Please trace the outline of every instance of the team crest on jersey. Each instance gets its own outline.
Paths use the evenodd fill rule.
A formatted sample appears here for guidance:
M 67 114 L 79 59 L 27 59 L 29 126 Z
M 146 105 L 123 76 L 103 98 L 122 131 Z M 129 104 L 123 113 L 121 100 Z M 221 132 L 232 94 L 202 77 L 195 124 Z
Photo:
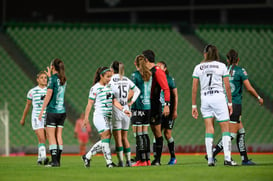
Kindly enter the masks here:
M 244 75 L 248 76 L 247 75 L 247 73 L 245 69 L 243 67 L 242 71 L 243 70 Z

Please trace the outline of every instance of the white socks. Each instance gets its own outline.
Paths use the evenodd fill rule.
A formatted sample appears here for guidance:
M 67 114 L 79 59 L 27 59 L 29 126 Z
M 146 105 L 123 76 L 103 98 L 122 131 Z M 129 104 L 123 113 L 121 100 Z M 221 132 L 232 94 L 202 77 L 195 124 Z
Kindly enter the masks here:
M 86 155 L 86 158 L 90 160 L 91 160 L 92 156 L 96 155 L 97 153 L 102 151 L 103 154 L 107 164 L 113 163 L 112 162 L 111 152 L 110 145 L 110 139 L 105 139 L 98 141 L 88 152 Z
M 224 154 L 224 159 L 227 161 L 231 161 L 231 140 L 230 133 L 228 132 L 223 132 L 222 137 L 223 146 Z
M 111 153 L 110 144 L 110 139 L 104 139 L 104 141 L 103 139 L 101 143 L 102 147 L 102 151 L 104 155 L 104 157 L 106 161 L 107 165 L 112 163 Z
M 102 151 L 102 149 L 101 140 L 99 141 L 93 145 L 91 149 L 90 149 L 86 155 L 86 158 L 90 160 L 91 160 L 92 156 L 96 155 L 97 153 Z
M 44 143 L 40 143 L 38 146 L 38 161 L 42 161 L 46 159 L 46 147 Z
M 207 155 L 208 157 L 208 163 L 214 163 L 213 154 L 212 147 L 213 149 L 213 134 L 211 133 L 206 133 L 205 138 L 205 142 Z

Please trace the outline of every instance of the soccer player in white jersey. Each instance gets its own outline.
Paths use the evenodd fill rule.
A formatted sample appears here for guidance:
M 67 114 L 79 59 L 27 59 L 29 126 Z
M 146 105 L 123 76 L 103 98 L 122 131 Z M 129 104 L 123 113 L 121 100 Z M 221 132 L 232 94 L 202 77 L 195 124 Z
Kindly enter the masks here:
M 207 45 L 204 50 L 204 54 L 205 60 L 199 64 L 195 66 L 193 73 L 192 98 L 192 114 L 193 118 L 198 119 L 198 114 L 196 100 L 197 91 L 199 82 L 200 82 L 201 107 L 201 111 L 205 124 L 206 129 L 205 140 L 206 150 L 208 157 L 208 166 L 215 166 L 212 149 L 213 145 L 214 123 L 214 118 L 218 122 L 221 128 L 224 152 L 224 165 L 231 166 L 236 166 L 237 164 L 231 160 L 231 141 L 229 129 L 229 115 L 232 114 L 232 100 L 229 82 L 229 74 L 226 67 L 223 63 L 219 62 L 219 55 L 216 46 L 212 45 Z M 228 101 L 228 105 L 226 102 L 226 98 L 223 86 L 223 82 L 224 84 L 226 93 Z
M 97 69 L 95 75 L 93 85 L 90 90 L 88 102 L 85 112 L 85 116 L 83 126 L 84 128 L 89 120 L 89 116 L 91 109 L 93 105 L 95 110 L 93 116 L 93 122 L 100 135 L 101 140 L 94 145 L 86 154 L 81 157 L 84 162 L 84 167 L 90 167 L 90 161 L 93 155 L 95 155 L 98 151 L 102 151 L 107 164 L 106 167 L 111 168 L 115 166 L 112 161 L 110 145 L 111 133 L 111 127 L 112 111 L 113 105 L 123 112 L 128 116 L 130 116 L 131 112 L 125 109 L 114 97 L 113 92 L 111 88 L 108 84 L 111 78 L 112 74 L 108 67 L 101 67 Z
M 131 153 L 130 144 L 127 137 L 130 124 L 130 118 L 121 111 L 116 107 L 113 107 L 113 120 L 112 127 L 113 135 L 115 139 L 117 157 L 119 162 L 118 164 L 119 168 L 124 166 L 123 159 L 123 152 L 124 152 L 126 159 L 126 166 L 131 166 Z M 129 110 L 128 104 L 127 104 L 129 92 L 129 90 L 133 90 L 134 94 L 130 103 L 130 105 L 135 102 L 138 97 L 140 93 L 140 91 L 138 87 L 128 78 L 124 75 L 124 64 L 120 62 L 116 61 L 113 61 L 110 67 L 112 72 L 114 73 L 109 83 L 114 93 L 114 96 L 118 101 L 125 109 Z
M 39 121 L 38 118 L 41 108 L 43 104 L 44 100 L 47 90 L 47 77 L 46 73 L 41 71 L 41 72 L 37 74 L 37 78 L 36 80 L 38 84 L 38 85 L 30 90 L 29 91 L 27 95 L 27 100 L 23 114 L 20 123 L 23 127 L 24 126 L 26 117 L 32 104 L 33 109 L 32 110 L 32 115 L 31 120 L 32 128 L 35 132 L 36 135 L 38 139 L 38 158 L 37 162 L 39 165 L 44 164 L 46 165 L 48 163 L 48 159 L 46 156 L 46 137 L 44 128 L 45 120 L 45 112 L 44 110 L 42 121 Z

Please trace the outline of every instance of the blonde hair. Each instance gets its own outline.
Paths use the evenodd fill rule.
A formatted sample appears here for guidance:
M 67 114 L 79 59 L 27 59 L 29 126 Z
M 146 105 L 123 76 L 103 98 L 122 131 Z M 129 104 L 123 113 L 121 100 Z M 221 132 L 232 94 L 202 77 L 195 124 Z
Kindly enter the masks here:
M 149 81 L 152 74 L 148 68 L 147 68 L 145 60 L 147 58 L 143 55 L 139 55 L 135 58 L 135 62 L 137 67 L 138 68 L 141 75 L 144 81 Z

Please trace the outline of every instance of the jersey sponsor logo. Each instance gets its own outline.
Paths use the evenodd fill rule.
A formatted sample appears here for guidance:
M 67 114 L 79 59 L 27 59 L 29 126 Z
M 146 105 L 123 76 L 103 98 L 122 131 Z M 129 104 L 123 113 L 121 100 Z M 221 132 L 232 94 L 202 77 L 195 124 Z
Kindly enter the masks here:
M 41 98 L 39 99 L 43 100 L 44 100 L 44 99 L 46 95 L 41 95 Z
M 107 92 L 106 95 L 106 99 L 108 99 L 112 97 L 112 94 L 109 92 Z
M 120 81 L 120 78 L 116 77 L 117 78 L 113 78 L 113 82 L 117 82 Z M 127 79 L 126 78 L 122 78 L 121 82 L 122 81 L 127 81 Z
M 220 92 L 217 90 L 210 90 L 206 92 L 204 92 L 205 97 L 206 95 L 210 95 L 215 94 Z
M 219 68 L 219 65 L 215 65 L 213 64 L 211 65 L 202 65 L 200 66 L 200 70 L 203 70 L 209 68 Z
M 123 100 L 120 100 L 120 103 L 122 106 L 127 105 L 127 102 Z

